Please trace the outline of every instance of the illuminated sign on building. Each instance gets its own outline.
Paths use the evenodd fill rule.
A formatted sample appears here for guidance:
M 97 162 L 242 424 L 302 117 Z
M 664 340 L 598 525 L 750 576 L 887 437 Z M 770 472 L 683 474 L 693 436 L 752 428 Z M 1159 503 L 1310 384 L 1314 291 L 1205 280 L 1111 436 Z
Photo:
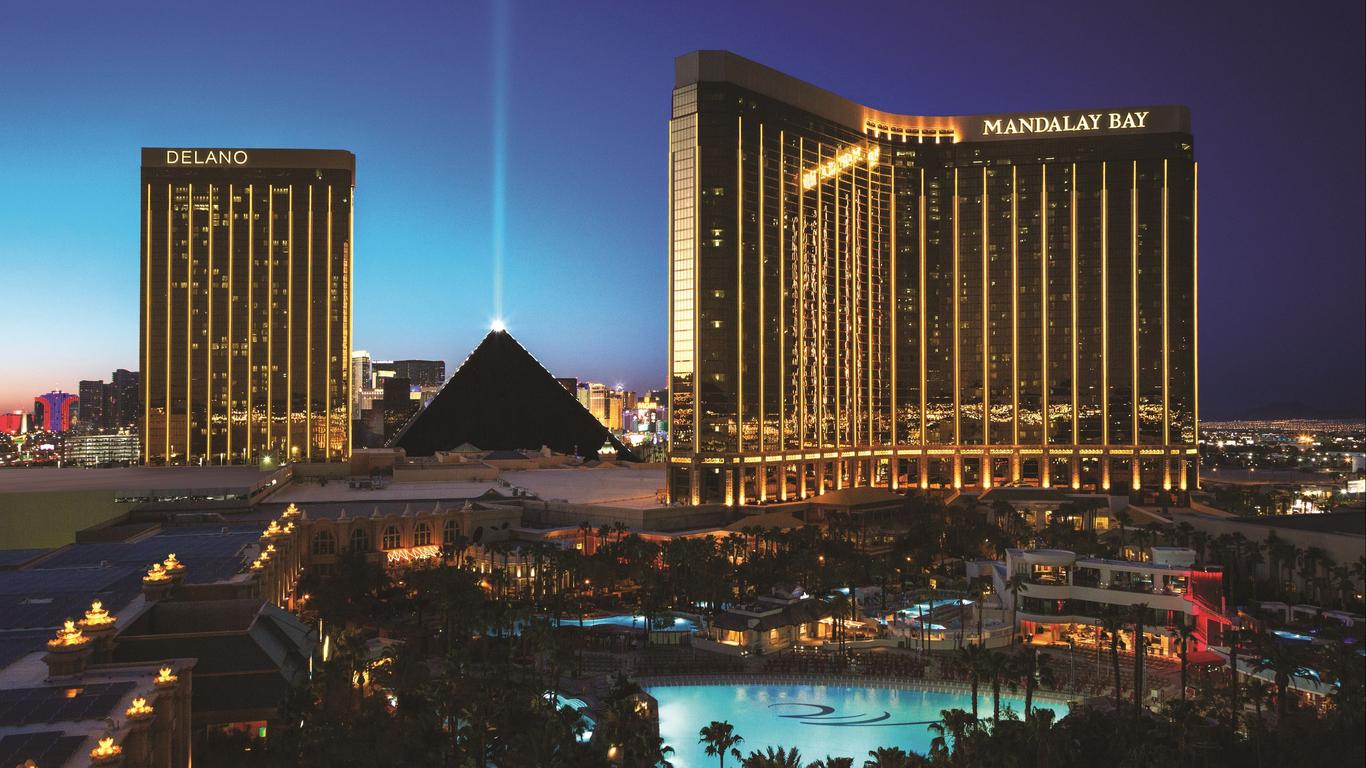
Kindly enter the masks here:
M 1106 130 L 1143 129 L 1150 111 L 1090 113 L 987 119 L 983 120 L 982 136 L 1063 133 Z
M 248 153 L 244 150 L 195 150 L 185 149 L 181 150 L 167 149 L 166 154 L 166 164 L 171 165 L 245 165 L 248 161 Z
M 874 147 L 870 149 L 860 146 L 855 146 L 842 151 L 833 158 L 815 167 L 802 172 L 801 179 L 803 189 L 811 189 L 821 182 L 839 175 L 850 168 L 865 160 L 869 168 L 875 167 L 878 163 L 880 155 L 880 148 Z

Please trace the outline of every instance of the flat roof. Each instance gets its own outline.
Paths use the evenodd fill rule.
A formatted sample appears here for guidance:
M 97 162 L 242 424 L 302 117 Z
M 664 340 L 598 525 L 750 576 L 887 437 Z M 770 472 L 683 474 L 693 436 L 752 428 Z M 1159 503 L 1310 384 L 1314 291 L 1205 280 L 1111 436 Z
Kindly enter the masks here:
M 665 472 L 661 466 L 605 465 L 508 471 L 502 473 L 501 478 L 514 486 L 530 491 L 542 500 L 623 508 L 642 509 L 665 506 L 658 501 L 657 492 L 665 487 Z
M 497 481 L 409 480 L 390 482 L 378 489 L 352 488 L 346 480 L 333 480 L 324 485 L 313 483 L 301 483 L 296 480 L 270 496 L 270 503 L 290 502 L 301 504 L 337 503 L 361 508 L 375 502 L 394 502 L 432 500 L 458 500 L 478 498 L 491 490 L 500 490 L 505 496 L 511 493 Z
M 89 491 L 184 490 L 229 488 L 247 490 L 272 474 L 249 466 L 215 466 L 211 467 L 120 467 L 116 468 L 50 467 L 15 468 L 0 470 L 0 494 L 11 493 Z
M 1239 517 L 1228 521 L 1284 529 L 1362 536 L 1366 535 L 1366 513 L 1361 510 L 1310 514 L 1283 515 L 1263 517 Z

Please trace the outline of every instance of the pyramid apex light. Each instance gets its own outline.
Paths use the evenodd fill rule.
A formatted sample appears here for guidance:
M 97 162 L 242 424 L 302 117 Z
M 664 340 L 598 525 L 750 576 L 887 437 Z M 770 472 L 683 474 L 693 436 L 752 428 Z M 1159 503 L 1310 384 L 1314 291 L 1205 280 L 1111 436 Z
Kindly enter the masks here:
M 498 333 L 506 332 L 507 328 L 505 322 L 500 318 L 495 318 L 490 325 L 490 331 Z

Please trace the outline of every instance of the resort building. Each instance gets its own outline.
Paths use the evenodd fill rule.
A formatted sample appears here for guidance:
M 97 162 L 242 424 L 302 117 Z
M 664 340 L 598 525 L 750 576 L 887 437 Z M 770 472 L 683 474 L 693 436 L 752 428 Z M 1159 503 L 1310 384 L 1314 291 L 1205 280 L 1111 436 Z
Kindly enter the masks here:
M 804 643 L 818 643 L 832 638 L 834 620 L 830 608 L 821 600 L 797 594 L 784 594 L 775 590 L 773 595 L 760 596 L 755 602 L 729 607 L 715 618 L 707 629 L 705 638 L 694 638 L 694 645 L 702 649 L 732 654 L 760 655 L 779 651 Z
M 1036 645 L 1061 645 L 1071 642 L 1090 647 L 1106 647 L 1107 640 L 1101 631 L 1100 620 L 1106 610 L 1115 607 L 1130 611 L 1140 604 L 1146 605 L 1143 620 L 1147 652 L 1164 658 L 1179 655 L 1179 627 L 1190 627 L 1195 641 L 1189 651 L 1222 644 L 1224 628 L 1230 625 L 1222 592 L 1222 571 L 1196 567 L 1194 550 L 1171 547 L 1152 547 L 1145 562 L 1081 557 L 1067 550 L 1006 550 L 1006 560 L 968 563 L 968 577 L 989 578 L 1006 616 L 1015 615 L 1018 632 Z M 1025 579 L 1018 593 L 1012 593 L 1007 582 L 1017 573 Z M 1124 648 L 1131 650 L 1135 647 L 1130 629 L 1120 630 Z
M 1175 105 L 968 116 L 917 116 L 874 110 L 729 52 L 700 50 L 677 58 L 669 128 L 670 198 L 669 498 L 689 504 L 733 504 L 796 499 L 853 486 L 966 488 L 1018 484 L 1108 492 L 1153 491 L 1174 501 L 1196 485 L 1196 170 L 1189 112 Z

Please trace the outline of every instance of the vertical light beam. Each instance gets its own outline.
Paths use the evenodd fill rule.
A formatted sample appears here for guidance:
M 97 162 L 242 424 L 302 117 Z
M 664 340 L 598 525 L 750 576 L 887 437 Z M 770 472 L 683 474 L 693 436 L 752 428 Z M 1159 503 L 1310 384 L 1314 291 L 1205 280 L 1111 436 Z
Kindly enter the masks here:
M 492 137 L 493 141 L 492 206 L 493 304 L 495 323 L 501 326 L 503 318 L 503 272 L 506 229 L 507 80 L 508 58 L 508 4 L 502 0 L 494 0 L 492 40 L 493 74 Z

